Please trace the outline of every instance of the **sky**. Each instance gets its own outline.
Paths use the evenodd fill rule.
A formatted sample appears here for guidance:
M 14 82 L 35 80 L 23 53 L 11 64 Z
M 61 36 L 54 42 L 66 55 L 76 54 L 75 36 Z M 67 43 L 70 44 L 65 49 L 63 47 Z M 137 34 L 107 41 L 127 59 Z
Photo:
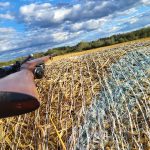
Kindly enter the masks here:
M 46 51 L 51 48 L 69 45 L 74 45 L 82 41 L 90 41 L 109 36 L 115 34 L 136 30 L 140 28 L 150 26 L 150 0 L 0 0 L 0 61 L 6 61 L 22 56 L 26 56 L 32 53 Z

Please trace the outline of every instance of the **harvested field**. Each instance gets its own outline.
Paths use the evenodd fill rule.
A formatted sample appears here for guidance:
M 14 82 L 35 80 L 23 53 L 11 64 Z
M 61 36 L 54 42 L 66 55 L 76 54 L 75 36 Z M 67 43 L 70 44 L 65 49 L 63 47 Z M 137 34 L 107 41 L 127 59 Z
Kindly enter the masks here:
M 0 146 L 1 150 L 8 149 L 37 149 L 41 150 L 78 149 L 140 149 L 150 150 L 150 84 L 150 40 L 143 41 L 131 42 L 128 44 L 107 48 L 103 48 L 92 53 L 69 57 L 53 61 L 46 66 L 46 70 L 45 77 L 41 80 L 35 80 L 40 94 L 41 106 L 37 111 L 24 115 L 0 120 Z

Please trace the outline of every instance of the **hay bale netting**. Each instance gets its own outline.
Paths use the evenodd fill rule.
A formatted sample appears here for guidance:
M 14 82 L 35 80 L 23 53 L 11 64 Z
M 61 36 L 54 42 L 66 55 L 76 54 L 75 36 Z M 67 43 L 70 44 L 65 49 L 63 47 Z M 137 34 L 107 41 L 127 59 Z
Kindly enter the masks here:
M 103 73 L 103 85 L 102 89 L 100 93 L 93 101 L 90 107 L 87 111 L 85 117 L 84 124 L 78 127 L 76 126 L 73 131 L 72 135 L 70 138 L 70 149 L 126 149 L 139 149 L 150 150 L 150 54 L 138 51 L 129 52 L 124 56 L 117 62 L 111 65 L 108 71 L 110 73 Z

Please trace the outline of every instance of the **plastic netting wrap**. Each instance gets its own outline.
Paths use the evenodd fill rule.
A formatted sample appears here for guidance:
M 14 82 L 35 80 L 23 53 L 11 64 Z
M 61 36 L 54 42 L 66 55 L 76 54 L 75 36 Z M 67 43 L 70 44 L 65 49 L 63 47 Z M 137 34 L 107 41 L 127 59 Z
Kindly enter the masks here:
M 90 107 L 87 111 L 85 117 L 84 124 L 79 128 L 79 132 L 74 134 L 78 135 L 78 139 L 74 148 L 77 149 L 103 149 L 107 148 L 116 149 L 148 149 L 150 140 L 150 103 L 149 99 L 150 93 L 150 58 L 149 54 L 138 51 L 128 53 L 124 56 L 117 62 L 111 65 L 108 70 L 109 73 L 103 73 L 103 79 L 102 77 L 103 86 L 100 93 L 93 101 Z M 77 129 L 73 132 L 78 131 Z

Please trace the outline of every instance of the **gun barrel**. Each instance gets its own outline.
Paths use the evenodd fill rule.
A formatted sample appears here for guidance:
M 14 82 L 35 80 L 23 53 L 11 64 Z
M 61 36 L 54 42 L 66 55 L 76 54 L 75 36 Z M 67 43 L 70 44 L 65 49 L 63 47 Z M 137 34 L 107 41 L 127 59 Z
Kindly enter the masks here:
M 21 63 L 21 65 L 33 58 L 33 54 L 30 54 L 26 59 L 19 63 Z
M 39 58 L 28 61 L 22 65 L 21 66 L 21 71 L 23 69 L 27 69 L 31 71 L 33 71 L 35 69 L 36 65 L 41 64 L 39 63 L 43 63 L 49 60 L 50 56 L 45 56 L 40 58 Z

